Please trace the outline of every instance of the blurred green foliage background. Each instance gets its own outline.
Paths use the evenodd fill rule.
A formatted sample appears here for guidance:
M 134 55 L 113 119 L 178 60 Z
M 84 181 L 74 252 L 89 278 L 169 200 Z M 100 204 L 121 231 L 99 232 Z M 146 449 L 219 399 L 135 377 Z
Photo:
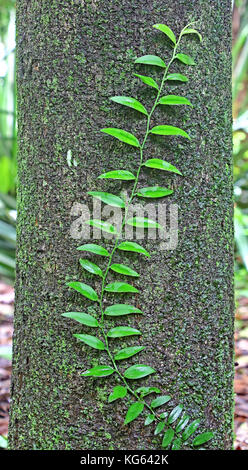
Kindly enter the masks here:
M 237 0 L 233 6 L 233 148 L 234 170 L 234 216 L 235 238 L 236 245 L 235 250 L 235 284 L 237 297 L 244 296 L 248 296 L 248 193 L 248 4 L 247 0 Z
M 16 123 L 16 97 L 15 74 L 15 2 L 12 0 L 0 0 L 0 278 L 13 282 L 15 269 L 15 245 L 16 235 L 15 231 L 16 209 L 15 195 L 16 193 L 16 155 L 17 147 L 16 132 L 17 128 Z
M 15 230 L 16 208 L 15 202 L 16 180 L 16 153 L 17 149 L 16 132 L 16 98 L 15 75 L 15 0 L 0 0 L 0 277 L 12 283 L 14 279 L 15 261 Z M 248 91 L 248 0 L 236 0 L 233 4 L 233 133 L 234 179 L 235 222 L 235 280 L 238 296 L 248 296 Z

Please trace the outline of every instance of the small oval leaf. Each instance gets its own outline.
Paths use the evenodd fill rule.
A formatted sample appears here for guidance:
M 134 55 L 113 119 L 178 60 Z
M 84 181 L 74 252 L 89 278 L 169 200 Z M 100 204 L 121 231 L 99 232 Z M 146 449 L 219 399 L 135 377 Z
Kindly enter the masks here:
M 155 429 L 154 435 L 157 435 L 162 432 L 165 426 L 165 422 L 164 421 L 160 421 L 157 425 Z
M 198 37 L 201 43 L 202 41 L 202 35 L 196 30 L 192 28 L 189 28 L 185 29 L 182 33 L 182 35 L 189 34 L 196 34 Z
M 88 225 L 95 227 L 102 231 L 112 234 L 117 234 L 116 228 L 112 225 L 106 222 L 102 221 L 98 219 L 93 219 L 83 222 L 86 223 Z
M 115 102 L 129 107 L 138 111 L 146 115 L 148 115 L 147 111 L 143 105 L 137 100 L 133 98 L 124 96 L 113 96 L 115 97 L 111 97 L 110 99 Z
M 100 131 L 114 137 L 121 141 L 125 143 L 136 147 L 140 147 L 140 145 L 138 139 L 132 134 L 124 130 L 116 128 L 104 128 Z
M 104 314 L 110 316 L 119 316 L 131 314 L 142 314 L 141 310 L 131 305 L 121 304 L 116 304 L 106 308 Z
M 181 438 L 176 438 L 173 442 L 171 448 L 173 450 L 180 450 L 181 448 L 182 442 Z
M 107 285 L 104 290 L 108 292 L 121 293 L 129 293 L 127 292 L 134 293 L 139 293 L 139 290 L 137 289 L 133 286 L 129 284 L 122 282 L 114 282 Z
M 174 435 L 175 433 L 173 429 L 168 429 L 165 433 L 163 438 L 162 445 L 163 448 L 168 447 L 171 443 L 174 437 Z
M 207 442 L 212 439 L 214 435 L 213 432 L 206 432 L 197 436 L 193 441 L 193 446 L 195 446 L 195 447 L 203 444 Z
M 74 334 L 73 336 L 82 341 L 89 346 L 90 346 L 93 348 L 100 350 L 104 350 L 106 349 L 104 343 L 96 337 L 90 335 L 84 334 Z
M 163 24 L 156 24 L 152 26 L 165 34 L 173 43 L 174 44 L 176 44 L 176 38 L 174 33 L 173 32 L 167 25 Z
M 125 204 L 123 200 L 119 197 L 112 194 L 106 192 L 90 191 L 88 194 L 102 201 L 106 204 L 116 207 L 125 208 Z
M 125 378 L 135 380 L 135 379 L 139 379 L 151 374 L 155 373 L 155 370 L 151 367 L 147 365 L 139 364 L 137 364 L 130 367 L 125 371 L 124 376 Z
M 187 425 L 190 419 L 190 416 L 189 415 L 185 415 L 181 417 L 176 427 L 176 433 L 178 433 L 182 431 Z
M 66 312 L 68 313 L 63 313 L 62 316 L 75 320 L 80 323 L 90 327 L 98 327 L 99 325 L 98 321 L 92 316 L 88 314 L 81 312 Z
M 141 81 L 147 85 L 152 87 L 156 89 L 157 90 L 159 90 L 159 88 L 156 82 L 150 77 L 137 74 L 133 74 L 137 77 L 140 78 Z
M 175 59 L 179 59 L 178 60 L 186 65 L 196 65 L 193 59 L 189 56 L 185 54 L 179 53 L 180 54 L 176 54 Z
M 116 400 L 117 399 L 124 398 L 126 396 L 127 392 L 127 388 L 123 386 L 116 386 L 115 388 L 114 386 L 113 392 L 109 395 L 108 402 L 110 403 Z
M 150 131 L 150 133 L 158 135 L 175 136 L 182 136 L 188 138 L 186 139 L 190 139 L 189 135 L 183 130 L 177 127 L 172 126 L 168 125 L 161 125 L 153 127 Z
M 129 267 L 125 265 L 121 264 L 112 264 L 110 267 L 111 270 L 118 273 L 129 276 L 137 277 L 141 276 L 138 273 Z
M 171 73 L 173 74 L 169 74 L 166 78 L 166 80 L 171 80 L 175 81 L 188 82 L 188 78 L 186 76 L 179 73 Z
M 86 371 L 81 374 L 83 376 L 102 377 L 108 376 L 113 374 L 115 371 L 112 367 L 108 366 L 107 365 L 103 366 L 98 365 Z
M 109 330 L 107 334 L 108 337 L 114 338 L 118 338 L 128 336 L 137 335 L 141 335 L 142 333 L 138 330 L 130 327 L 124 326 L 119 326 L 121 327 L 116 327 Z
M 86 259 L 80 259 L 79 261 L 81 265 L 83 268 L 84 269 L 92 274 L 99 275 L 97 276 L 103 277 L 103 273 L 102 271 L 97 265 Z
M 78 247 L 77 250 L 82 251 L 90 252 L 96 254 L 103 256 L 110 256 L 107 250 L 104 248 L 96 244 L 85 244 Z
M 138 393 L 143 397 L 144 397 L 152 393 L 161 393 L 161 390 L 156 387 L 139 387 L 136 391 L 136 393 Z
M 158 104 L 165 105 L 188 105 L 192 107 L 193 106 L 190 101 L 186 98 L 181 96 L 173 95 L 168 95 L 161 98 L 160 99 L 158 103 Z
M 174 191 L 167 188 L 160 187 L 154 186 L 156 187 L 148 187 L 139 189 L 137 193 L 137 196 L 141 197 L 150 198 L 159 198 L 167 196 L 172 194 Z
M 146 55 L 136 59 L 135 62 L 136 63 L 148 65 L 153 65 L 158 66 L 164 68 L 166 67 L 166 65 L 163 60 L 159 57 L 154 55 Z
M 200 423 L 200 419 L 199 418 L 195 420 L 189 425 L 187 427 L 184 431 L 182 435 L 182 437 L 183 441 L 187 440 L 196 430 L 198 427 Z
M 168 424 L 171 424 L 175 422 L 182 412 L 183 410 L 183 406 L 181 405 L 179 405 L 175 407 L 171 412 L 168 418 Z
M 156 398 L 151 402 L 151 406 L 152 408 L 156 408 L 163 405 L 164 404 L 171 400 L 171 396 L 167 395 L 163 396 L 160 396 Z
M 150 257 L 150 255 L 142 246 L 135 242 L 123 242 L 119 244 L 117 248 L 120 250 L 125 251 L 135 252 L 140 253 L 148 257 Z
M 145 166 L 149 168 L 159 169 L 160 170 L 172 172 L 177 174 L 182 175 L 182 173 L 174 166 L 168 162 L 157 158 L 153 158 L 155 159 L 150 159 L 145 162 L 144 165 Z
M 126 223 L 131 226 L 133 226 L 141 228 L 158 228 L 162 229 L 162 226 L 158 223 L 150 219 L 142 217 L 134 217 L 130 219 L 128 219 Z
M 74 289 L 85 297 L 93 301 L 99 301 L 98 296 L 94 289 L 90 286 L 80 282 L 68 282 L 67 285 L 72 288 Z
M 102 179 L 114 179 L 130 181 L 131 180 L 135 180 L 135 176 L 129 171 L 125 170 L 113 170 L 102 174 L 97 178 Z
M 155 415 L 151 414 L 149 414 L 146 418 L 144 424 L 146 426 L 151 424 L 155 419 Z
M 115 360 L 122 360 L 126 359 L 135 355 L 145 349 L 141 346 L 134 346 L 132 347 L 128 347 L 123 349 L 119 351 L 118 352 L 114 357 Z
M 125 418 L 124 425 L 128 424 L 129 423 L 138 417 L 142 412 L 144 408 L 144 403 L 140 402 L 135 402 L 130 406 L 128 410 Z

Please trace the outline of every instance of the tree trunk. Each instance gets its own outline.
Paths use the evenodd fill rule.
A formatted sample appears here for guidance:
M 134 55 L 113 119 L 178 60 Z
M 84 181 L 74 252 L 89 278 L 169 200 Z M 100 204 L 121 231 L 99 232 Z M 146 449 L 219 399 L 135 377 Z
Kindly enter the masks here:
M 72 280 L 83 280 L 98 290 L 99 282 L 83 273 L 78 262 L 79 254 L 75 247 L 87 241 L 80 236 L 81 204 L 91 203 L 86 191 L 102 189 L 117 193 L 131 185 L 119 182 L 118 186 L 95 179 L 101 172 L 119 168 L 134 171 L 139 156 L 136 150 L 98 132 L 103 127 L 118 127 L 132 132 L 140 138 L 144 135 L 144 121 L 135 113 L 108 100 L 111 95 L 135 96 L 149 107 L 154 101 L 154 91 L 137 80 L 133 72 L 162 77 L 159 70 L 134 65 L 134 59 L 145 54 L 156 54 L 170 60 L 171 47 L 165 36 L 151 27 L 155 23 L 166 23 L 177 33 L 188 23 L 195 19 L 203 37 L 201 45 L 196 37 L 185 37 L 181 51 L 194 57 L 197 66 L 187 68 L 182 64 L 173 65 L 171 70 L 185 73 L 189 79 L 188 84 L 168 85 L 167 92 L 186 95 L 194 105 L 193 111 L 180 107 L 157 112 L 152 124 L 177 124 L 191 134 L 191 141 L 164 137 L 149 140 L 145 156 L 164 158 L 179 168 L 185 177 L 157 172 L 143 172 L 142 183 L 173 184 L 174 194 L 166 199 L 166 204 L 178 204 L 178 243 L 165 250 L 157 240 L 139 241 L 153 254 L 150 260 L 135 254 L 125 256 L 142 274 L 136 285 L 142 291 L 135 304 L 144 310 L 144 317 L 128 319 L 129 324 L 142 330 L 141 344 L 146 346 L 138 361 L 153 366 L 158 373 L 141 384 L 157 385 L 173 397 L 173 404 L 183 403 L 192 419 L 202 418 L 201 428 L 214 430 L 214 438 L 209 444 L 210 449 L 230 449 L 232 444 L 233 398 L 233 233 L 231 131 L 231 1 L 159 0 L 76 0 L 17 0 L 17 31 L 19 138 L 18 231 L 16 298 L 11 417 L 9 440 L 12 449 L 159 449 L 161 439 L 155 440 L 150 427 L 142 428 L 143 416 L 128 426 L 123 426 L 127 403 L 120 400 L 108 405 L 107 398 L 116 382 L 115 378 L 95 380 L 81 376 L 81 372 L 97 363 L 100 354 L 76 341 L 72 333 L 81 333 L 80 325 L 61 317 L 62 312 L 73 311 L 97 312 L 96 306 L 68 288 L 66 282 Z

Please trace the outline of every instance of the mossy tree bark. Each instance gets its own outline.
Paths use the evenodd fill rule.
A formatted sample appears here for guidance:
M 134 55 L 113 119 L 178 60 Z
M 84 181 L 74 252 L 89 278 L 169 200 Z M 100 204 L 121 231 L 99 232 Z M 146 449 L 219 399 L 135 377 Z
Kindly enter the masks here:
M 146 241 L 146 247 L 153 253 L 150 261 L 137 256 L 125 256 L 143 274 L 136 284 L 142 292 L 135 304 L 144 307 L 145 317 L 129 319 L 130 323 L 143 331 L 142 343 L 147 347 L 139 361 L 154 366 L 158 373 L 149 379 L 149 384 L 159 385 L 173 396 L 173 403 L 182 402 L 193 418 L 202 417 L 202 429 L 213 429 L 216 435 L 208 447 L 215 449 L 230 449 L 232 444 L 233 380 L 233 294 L 232 286 L 233 261 L 231 130 L 231 1 L 159 0 L 108 0 L 17 0 L 17 34 L 19 131 L 18 236 L 15 327 L 11 418 L 9 440 L 12 449 L 157 449 L 161 440 L 154 440 L 149 429 L 144 429 L 139 419 L 129 426 L 122 426 L 127 405 L 120 401 L 110 405 L 105 401 L 116 379 L 95 380 L 80 377 L 81 371 L 97 363 L 99 354 L 77 343 L 71 333 L 81 332 L 79 326 L 61 317 L 62 312 L 89 308 L 94 313 L 95 307 L 65 286 L 65 281 L 84 279 L 98 290 L 99 283 L 84 275 L 79 266 L 76 248 L 82 241 L 71 238 L 70 227 L 75 217 L 70 215 L 73 203 L 89 203 L 86 192 L 101 187 L 96 178 L 99 172 L 122 167 L 132 171 L 139 158 L 135 151 L 99 133 L 100 127 L 109 126 L 124 128 L 141 137 L 144 133 L 144 122 L 135 111 L 126 110 L 109 101 L 109 96 L 118 95 L 136 96 L 144 103 L 152 103 L 155 94 L 132 75 L 135 70 L 132 59 L 150 52 L 170 59 L 171 47 L 162 34 L 152 29 L 153 23 L 166 23 L 177 33 L 188 22 L 196 19 L 204 40 L 201 46 L 193 36 L 185 38 L 183 50 L 195 58 L 198 67 L 185 69 L 182 64 L 173 65 L 173 70 L 188 74 L 189 82 L 180 88 L 170 85 L 170 93 L 181 91 L 195 104 L 193 110 L 176 109 L 158 112 L 153 121 L 154 125 L 168 123 L 181 126 L 192 135 L 190 143 L 170 138 L 157 138 L 149 143 L 146 155 L 164 158 L 179 167 L 185 177 L 150 173 L 149 180 L 163 186 L 165 180 L 176 192 L 166 201 L 179 205 L 179 236 L 177 249 L 171 250 L 158 250 L 157 241 Z M 102 184 L 103 189 L 116 191 L 116 185 Z M 148 182 L 148 173 L 142 175 L 142 183 Z M 149 69 L 149 73 L 159 77 L 159 72 Z M 129 186 L 118 184 L 118 191 Z M 72 166 L 67 162 L 71 150 Z

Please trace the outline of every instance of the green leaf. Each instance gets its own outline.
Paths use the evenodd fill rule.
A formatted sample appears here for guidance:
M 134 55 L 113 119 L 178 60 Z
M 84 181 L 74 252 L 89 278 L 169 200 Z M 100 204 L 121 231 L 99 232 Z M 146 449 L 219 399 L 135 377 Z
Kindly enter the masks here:
M 166 395 L 164 396 L 160 396 L 156 398 L 151 402 L 151 406 L 152 408 L 156 408 L 163 405 L 164 404 L 171 400 L 171 396 Z
M 116 228 L 112 225 L 106 222 L 96 219 L 91 219 L 86 221 L 85 222 L 85 223 L 91 226 L 98 228 L 98 229 L 108 233 L 115 234 L 117 234 Z
M 121 264 L 112 264 L 109 268 L 115 272 L 125 275 L 136 277 L 137 277 L 141 276 L 135 271 L 129 267 L 125 265 Z
M 160 421 L 157 425 L 155 429 L 154 435 L 157 435 L 162 432 L 165 426 L 165 422 L 164 421 Z
M 115 128 L 104 128 L 100 131 L 103 132 L 114 137 L 123 142 L 136 147 L 140 147 L 140 145 L 138 139 L 132 134 L 124 130 Z
M 77 291 L 85 297 L 93 301 L 99 301 L 98 296 L 94 289 L 90 286 L 80 282 L 68 282 L 67 285 Z
M 158 228 L 162 229 L 162 226 L 156 222 L 150 219 L 142 217 L 134 217 L 130 219 L 128 219 L 126 223 L 131 226 L 133 226 L 141 228 Z
M 116 386 L 115 388 L 114 386 L 113 392 L 109 395 L 108 402 L 110 403 L 118 399 L 123 398 L 126 396 L 127 392 L 127 388 L 123 386 Z
M 73 336 L 82 341 L 93 348 L 100 350 L 105 350 L 105 344 L 100 340 L 97 337 L 85 334 L 74 334 Z
M 186 98 L 181 96 L 173 95 L 168 95 L 161 98 L 160 99 L 158 103 L 158 104 L 165 105 L 188 105 L 192 107 L 193 106 L 190 101 Z
M 144 403 L 140 402 L 137 401 L 130 406 L 128 410 L 125 418 L 124 425 L 128 424 L 129 423 L 138 417 L 142 412 L 144 408 Z
M 177 438 L 173 441 L 171 449 L 174 450 L 180 450 L 181 448 L 182 442 L 181 438 Z
M 155 416 L 152 414 L 150 414 L 146 417 L 144 425 L 146 426 L 151 424 L 155 419 Z
M 132 347 L 128 347 L 121 350 L 115 355 L 114 359 L 117 360 L 123 360 L 133 356 L 138 353 L 145 349 L 141 346 L 134 346 Z
M 105 287 L 105 291 L 109 292 L 120 293 L 126 293 L 128 292 L 133 293 L 137 293 L 140 291 L 131 285 L 123 282 L 114 282 L 112 283 L 111 283 L 106 286 Z
M 182 412 L 183 410 L 183 406 L 181 405 L 179 405 L 175 407 L 171 412 L 168 418 L 168 424 L 171 424 L 175 422 Z
M 158 198 L 167 196 L 173 193 L 175 191 L 165 188 L 156 186 L 154 187 L 148 187 L 139 189 L 137 193 L 137 196 L 141 197 L 150 198 Z
M 118 338 L 128 336 L 136 335 L 140 335 L 142 334 L 139 330 L 126 326 L 119 326 L 121 327 L 116 327 L 109 330 L 107 334 L 108 337 L 114 338 Z
M 128 181 L 131 180 L 135 180 L 135 176 L 129 171 L 125 170 L 113 170 L 106 173 L 104 173 L 97 177 L 100 179 L 113 179 L 124 180 Z
M 136 59 L 135 62 L 136 63 L 144 64 L 149 65 L 153 65 L 158 66 L 164 68 L 166 67 L 166 65 L 163 60 L 159 57 L 154 55 L 146 55 Z
M 109 193 L 105 192 L 91 191 L 92 192 L 88 192 L 88 194 L 94 197 L 99 199 L 105 203 L 111 206 L 123 208 L 125 208 L 125 204 L 123 200 L 119 197 Z
M 81 259 L 79 260 L 82 267 L 87 271 L 93 274 L 98 275 L 102 277 L 103 277 L 103 273 L 101 269 L 95 264 L 86 259 Z
M 213 432 L 206 432 L 197 436 L 193 441 L 193 446 L 195 446 L 195 447 L 205 443 L 212 439 L 214 435 Z
M 157 90 L 159 90 L 159 88 L 156 82 L 150 77 L 137 74 L 133 74 L 137 77 L 140 78 L 141 81 L 147 85 L 152 87 L 156 89 Z
M 117 248 L 120 250 L 125 251 L 135 252 L 140 253 L 148 257 L 150 257 L 150 254 L 140 245 L 134 242 L 123 242 L 119 244 Z
M 165 432 L 162 443 L 162 447 L 168 447 L 171 443 L 174 437 L 175 432 L 174 431 L 173 429 L 169 429 Z
M 161 393 L 161 390 L 156 387 L 140 387 L 136 390 L 136 394 L 137 393 L 141 394 L 142 397 L 144 397 L 152 393 Z
M 175 59 L 177 59 L 181 62 L 187 65 L 196 65 L 193 59 L 189 56 L 185 54 L 179 53 L 180 54 L 176 54 Z
M 104 248 L 96 244 L 85 244 L 78 247 L 77 250 L 81 251 L 85 251 L 89 252 L 103 256 L 110 256 L 107 250 Z
M 86 371 L 81 374 L 83 376 L 102 377 L 108 376 L 113 374 L 115 371 L 112 367 L 108 366 L 107 365 L 103 366 L 98 365 Z
M 131 314 L 138 314 L 136 313 L 142 314 L 141 310 L 131 305 L 121 304 L 116 304 L 106 308 L 104 314 L 110 316 L 119 316 Z
M 75 320 L 80 323 L 90 327 L 98 327 L 99 325 L 98 321 L 92 316 L 88 314 L 81 312 L 70 312 L 66 313 L 63 313 L 62 316 Z
M 196 419 L 189 425 L 187 427 L 184 431 L 182 435 L 183 442 L 184 441 L 185 441 L 195 432 L 198 427 L 200 423 L 200 419 Z
M 164 412 L 160 414 L 160 419 L 165 419 L 167 417 L 168 413 L 169 412 Z
M 180 81 L 184 82 L 188 82 L 188 78 L 186 76 L 179 73 L 171 73 L 173 74 L 169 74 L 166 78 L 166 80 Z
M 115 102 L 129 107 L 134 109 L 146 115 L 148 115 L 148 113 L 144 106 L 137 100 L 133 98 L 124 96 L 113 96 L 115 97 L 111 97 L 110 99 Z
M 156 24 L 152 26 L 159 30 L 165 34 L 166 34 L 169 39 L 174 43 L 172 44 L 176 44 L 176 39 L 175 35 L 171 29 L 167 26 L 164 24 Z
M 202 36 L 197 30 L 190 28 L 186 29 L 185 29 L 182 34 L 182 35 L 189 34 L 196 34 L 198 37 L 201 43 L 202 41 Z
M 176 433 L 179 433 L 180 432 L 185 428 L 189 421 L 190 417 L 189 415 L 185 415 L 181 417 L 176 427 Z
M 161 125 L 153 127 L 150 131 L 150 133 L 158 135 L 163 135 L 174 136 L 172 135 L 178 136 L 182 136 L 187 138 L 190 139 L 189 135 L 183 130 L 177 127 L 172 126 L 168 125 Z
M 145 166 L 149 168 L 159 169 L 160 170 L 167 171 L 179 174 L 180 175 L 182 175 L 182 173 L 174 166 L 168 162 L 157 158 L 153 158 L 155 159 L 150 159 L 145 162 L 144 165 Z
M 125 371 L 124 376 L 125 378 L 135 380 L 135 379 L 139 379 L 149 375 L 155 373 L 155 370 L 151 367 L 147 365 L 139 364 L 137 364 L 130 367 Z

